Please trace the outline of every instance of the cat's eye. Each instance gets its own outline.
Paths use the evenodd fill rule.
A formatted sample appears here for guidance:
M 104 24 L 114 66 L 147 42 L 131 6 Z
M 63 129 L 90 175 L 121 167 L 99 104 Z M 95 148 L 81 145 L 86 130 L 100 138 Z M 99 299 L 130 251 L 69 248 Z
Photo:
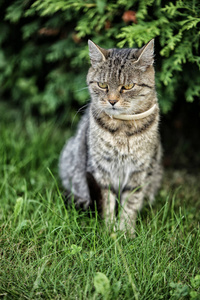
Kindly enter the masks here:
M 99 83 L 97 83 L 99 87 L 103 89 L 107 89 L 108 87 L 107 83 L 97 82 Z
M 131 83 L 132 84 L 123 85 L 122 88 L 124 90 L 129 90 L 133 88 L 135 84 Z

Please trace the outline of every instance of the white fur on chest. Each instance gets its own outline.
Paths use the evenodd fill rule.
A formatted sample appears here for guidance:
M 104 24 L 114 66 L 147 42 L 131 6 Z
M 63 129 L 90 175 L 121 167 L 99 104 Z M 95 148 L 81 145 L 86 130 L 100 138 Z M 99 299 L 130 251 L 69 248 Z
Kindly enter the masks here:
M 93 141 L 92 144 L 96 146 L 92 149 L 92 155 L 94 159 L 94 165 L 96 160 L 101 162 L 101 155 L 108 154 L 106 155 L 111 157 L 109 162 L 103 162 L 104 168 L 109 172 L 110 176 L 110 181 L 115 190 L 122 189 L 126 186 L 129 180 L 132 173 L 141 170 L 141 166 L 148 162 L 149 156 L 146 150 L 148 148 L 146 144 L 148 142 L 142 136 L 126 137 L 122 132 L 117 135 L 113 135 L 104 131 L 99 130 L 97 134 L 92 136 Z M 103 150 L 101 154 L 97 155 L 96 151 L 98 147 Z
M 140 166 L 143 162 L 141 162 L 141 149 L 139 149 L 143 146 L 140 144 L 140 146 L 136 140 L 137 139 L 128 138 L 119 135 L 112 139 L 113 149 L 118 153 L 114 158 L 111 164 L 113 186 L 116 188 L 120 187 L 122 189 L 126 186 L 132 173 L 139 170 Z M 140 160 L 139 158 L 140 155 Z
M 112 184 L 115 188 L 116 190 L 120 187 L 121 190 L 126 186 L 129 180 L 130 176 L 135 170 L 136 169 L 134 164 L 127 159 L 125 162 L 118 162 L 118 165 L 114 164 L 113 165 L 113 169 L 111 166 L 112 174 Z
M 127 136 L 126 133 L 121 130 L 114 134 L 101 128 L 92 120 L 90 130 L 90 141 L 92 164 L 95 168 L 99 164 L 95 162 L 100 162 L 103 164 L 103 168 L 107 171 L 109 175 L 107 178 L 116 190 L 122 189 L 127 185 L 129 180 L 131 176 L 134 172 L 138 172 L 148 167 L 152 154 L 153 150 L 155 146 L 155 134 L 152 132 L 156 132 L 156 127 L 151 129 L 151 133 L 149 137 L 149 132 L 139 133 L 141 134 L 135 134 L 132 136 Z M 110 158 L 108 161 L 103 160 L 103 154 Z M 98 154 L 97 149 L 101 149 Z M 101 176 L 100 171 L 98 176 Z

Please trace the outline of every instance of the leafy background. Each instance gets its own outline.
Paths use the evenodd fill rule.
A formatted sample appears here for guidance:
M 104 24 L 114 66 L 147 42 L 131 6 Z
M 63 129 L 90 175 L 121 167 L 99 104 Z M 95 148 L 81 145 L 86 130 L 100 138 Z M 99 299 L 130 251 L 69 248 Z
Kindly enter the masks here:
M 85 78 L 88 66 L 88 52 L 87 43 L 88 37 L 103 47 L 140 47 L 151 39 L 156 37 L 156 56 L 157 86 L 162 112 L 167 113 L 173 108 L 173 104 L 180 98 L 184 101 L 191 102 L 200 97 L 200 73 L 199 41 L 200 7 L 198 1 L 185 1 L 163 2 L 156 0 L 147 1 L 129 0 L 108 1 L 104 0 L 73 0 L 46 0 L 42 1 L 18 0 L 11 3 L 1 0 L 0 4 L 2 21 L 0 25 L 1 36 L 0 71 L 1 96 L 8 97 L 27 111 L 36 109 L 38 114 L 47 115 L 52 115 L 65 105 L 69 110 L 69 120 L 73 113 L 73 109 L 85 103 L 88 99 L 88 94 L 85 82 Z
M 13 107 L 18 107 L 23 113 L 33 115 L 37 118 L 54 119 L 64 120 L 64 126 L 74 129 L 82 113 L 77 113 L 90 100 L 86 84 L 86 76 L 89 64 L 87 40 L 90 39 L 105 48 L 114 47 L 140 47 L 155 37 L 155 60 L 157 91 L 162 114 L 161 129 L 166 156 L 165 164 L 175 166 L 190 166 L 192 160 L 192 166 L 196 168 L 200 163 L 200 159 L 198 153 L 200 146 L 196 128 L 200 126 L 199 102 L 200 94 L 200 49 L 199 45 L 200 29 L 200 3 L 194 0 L 177 1 L 143 0 L 119 0 L 115 1 L 97 0 L 47 0 L 41 1 L 17 0 L 11 2 L 0 0 L 0 15 L 1 19 L 0 28 L 0 83 L 1 87 L 0 94 L 1 100 L 7 102 Z

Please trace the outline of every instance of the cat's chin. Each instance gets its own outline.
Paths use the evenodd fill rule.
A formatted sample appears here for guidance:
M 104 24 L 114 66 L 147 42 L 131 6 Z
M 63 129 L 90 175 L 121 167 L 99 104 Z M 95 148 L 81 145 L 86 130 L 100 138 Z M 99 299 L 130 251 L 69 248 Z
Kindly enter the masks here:
M 113 116 L 117 116 L 123 114 L 127 114 L 127 111 L 122 109 L 116 109 L 108 108 L 110 109 L 105 109 L 104 112 L 111 117 Z

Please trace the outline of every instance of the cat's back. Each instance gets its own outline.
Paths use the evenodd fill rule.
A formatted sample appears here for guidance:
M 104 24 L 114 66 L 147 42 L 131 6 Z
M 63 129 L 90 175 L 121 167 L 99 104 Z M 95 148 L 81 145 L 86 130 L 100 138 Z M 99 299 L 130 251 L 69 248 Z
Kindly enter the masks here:
M 74 177 L 74 173 L 78 173 L 83 175 L 85 171 L 87 151 L 87 141 L 89 122 L 89 107 L 88 107 L 81 119 L 78 125 L 77 129 L 76 134 L 69 139 L 64 146 L 61 153 L 59 161 L 59 172 L 62 182 L 63 186 L 67 189 L 71 188 L 71 181 L 72 181 Z

